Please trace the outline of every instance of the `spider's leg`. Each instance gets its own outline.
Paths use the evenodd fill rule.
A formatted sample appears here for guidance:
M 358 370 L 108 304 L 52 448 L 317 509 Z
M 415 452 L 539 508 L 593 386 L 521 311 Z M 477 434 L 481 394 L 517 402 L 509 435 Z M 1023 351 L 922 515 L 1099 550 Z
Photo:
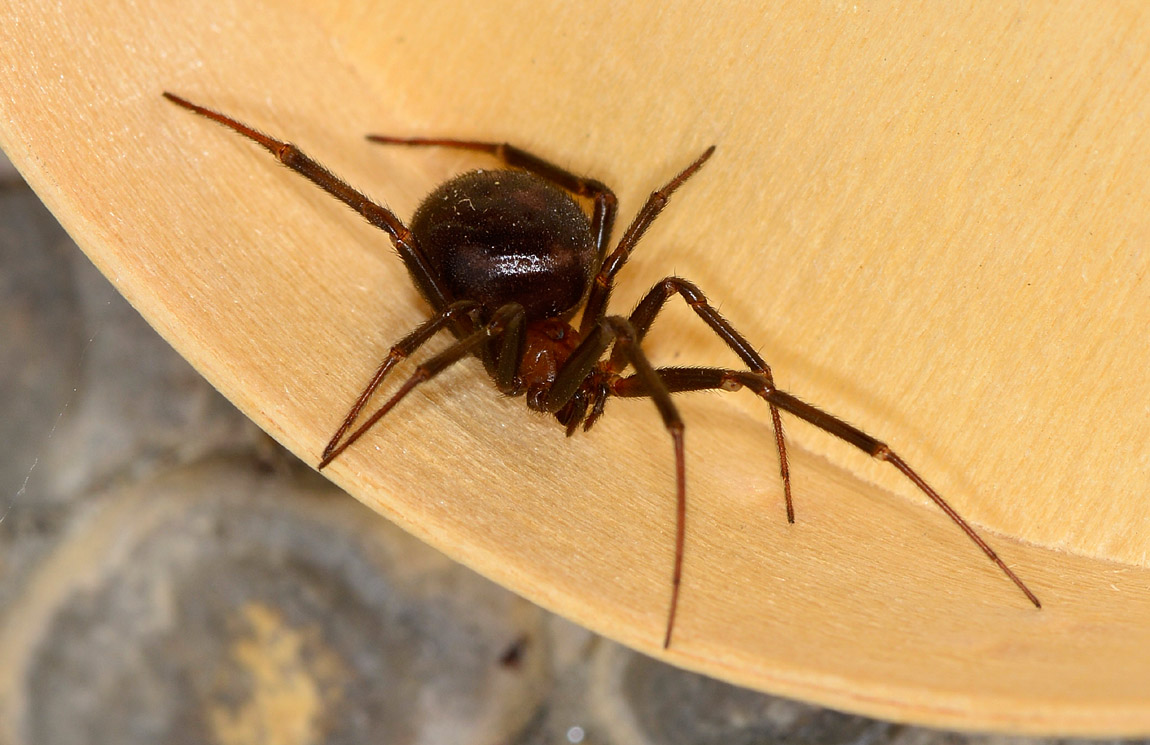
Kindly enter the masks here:
M 546 400 L 546 409 L 554 414 L 573 399 L 611 341 L 636 371 L 636 377 L 642 379 L 648 396 L 653 400 L 672 439 L 675 459 L 677 508 L 675 555 L 672 579 L 672 590 L 663 647 L 670 647 L 679 598 L 685 538 L 686 488 L 684 442 L 684 425 L 666 387 L 640 347 L 639 338 L 629 320 L 619 316 L 609 316 L 602 320 L 572 353 L 557 375 Z
M 368 384 L 348 412 L 339 428 L 325 447 L 321 457 L 326 460 L 336 448 L 340 440 L 355 421 L 363 407 L 394 366 L 405 359 L 445 326 L 447 322 L 478 307 L 478 303 L 471 301 L 457 301 L 422 323 L 408 335 L 395 344 L 379 366 Z
M 579 329 L 581 335 L 585 336 L 604 319 L 614 278 L 628 259 L 635 246 L 654 220 L 664 209 L 671 195 L 689 178 L 696 173 L 716 149 L 712 144 L 699 157 L 662 187 L 651 194 L 622 237 L 617 247 L 602 263 L 597 274 L 592 282 Z
M 394 213 L 356 190 L 323 166 L 305 154 L 295 145 L 275 139 L 224 114 L 198 105 L 169 92 L 164 92 L 164 97 L 180 106 L 228 127 L 265 148 L 281 162 L 353 209 L 374 226 L 386 232 L 412 276 L 418 288 L 435 310 L 441 310 L 451 302 L 451 294 L 440 280 L 415 242 L 409 230 Z M 460 318 L 460 331 L 469 332 L 473 327 L 469 319 Z
M 629 317 L 639 338 L 644 338 L 656 317 L 671 296 L 678 294 L 688 305 L 752 371 L 765 377 L 768 384 L 773 388 L 774 382 L 770 368 L 749 342 L 711 305 L 698 287 L 690 281 L 674 276 L 663 279 L 655 285 L 639 303 Z M 795 523 L 789 468 L 782 422 L 778 407 L 772 403 L 770 407 L 784 490 L 786 511 L 788 522 Z M 626 361 L 617 349 L 611 356 L 607 369 L 611 372 L 619 372 L 625 367 Z
M 704 390 L 718 390 L 733 391 L 743 387 L 750 389 L 769 403 L 806 421 L 865 452 L 876 459 L 890 463 L 902 473 L 939 507 L 1027 597 L 1035 607 L 1041 608 L 1040 600 L 1005 563 L 981 536 L 928 484 L 899 456 L 884 443 L 837 417 L 802 401 L 790 394 L 779 390 L 761 373 L 711 368 L 662 368 L 657 371 L 660 382 L 658 388 L 651 386 L 648 376 L 639 374 L 615 380 L 611 387 L 614 394 L 623 397 L 664 396 L 666 391 L 677 392 Z
M 603 322 L 610 325 L 616 338 L 615 348 L 621 352 L 636 371 L 636 376 L 643 379 L 673 441 L 676 472 L 676 539 L 671 598 L 663 647 L 670 647 L 680 590 L 685 539 L 686 497 L 684 438 L 684 425 L 673 402 L 669 391 L 649 362 L 639 343 L 639 339 L 629 321 L 620 317 L 607 317 Z
M 368 140 L 378 143 L 412 146 L 429 146 L 468 150 L 490 154 L 509 166 L 527 171 L 544 179 L 575 195 L 592 199 L 592 230 L 600 263 L 603 259 L 609 242 L 617 211 L 617 198 L 613 191 L 603 182 L 582 177 L 528 151 L 507 143 L 438 138 L 410 137 L 399 137 L 373 134 L 366 136 Z
M 470 353 L 478 351 L 493 337 L 503 334 L 508 327 L 516 325 L 515 319 L 523 314 L 523 307 L 517 304 L 509 304 L 499 309 L 485 326 L 460 339 L 446 349 L 419 365 L 415 371 L 393 396 L 362 425 L 330 452 L 326 454 L 317 467 L 321 470 L 357 440 L 418 385 L 429 380 Z
M 518 376 L 520 364 L 523 357 L 526 340 L 526 317 L 522 307 L 517 303 L 511 303 L 502 307 L 492 317 L 502 325 L 497 332 L 490 335 L 488 344 L 483 349 L 485 363 L 498 389 L 503 393 L 510 395 L 517 393 L 520 383 Z

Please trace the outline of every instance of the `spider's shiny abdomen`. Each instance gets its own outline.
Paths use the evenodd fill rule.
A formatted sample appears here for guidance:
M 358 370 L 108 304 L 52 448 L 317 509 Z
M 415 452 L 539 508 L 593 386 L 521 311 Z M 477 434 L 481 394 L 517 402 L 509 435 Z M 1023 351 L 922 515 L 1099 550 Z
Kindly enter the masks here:
M 596 251 L 589 218 L 569 194 L 526 172 L 507 170 L 482 170 L 466 173 L 448 181 L 430 193 L 417 210 L 410 226 L 416 242 L 456 300 L 468 299 L 480 302 L 486 315 L 511 302 L 524 306 L 527 321 L 569 316 L 581 304 L 595 271 Z

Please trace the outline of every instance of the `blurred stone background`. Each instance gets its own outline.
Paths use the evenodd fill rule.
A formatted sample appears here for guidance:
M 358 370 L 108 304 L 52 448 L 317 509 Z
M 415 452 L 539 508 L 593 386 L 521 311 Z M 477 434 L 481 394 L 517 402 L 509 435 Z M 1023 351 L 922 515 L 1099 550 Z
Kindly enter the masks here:
M 745 691 L 655 662 L 553 616 L 446 559 L 367 510 L 264 436 L 170 349 L 92 267 L 7 161 L 0 156 L 0 614 L 0 745 L 179 743 L 303 745 L 314 743 L 701 745 L 809 744 L 1053 743 L 1058 741 L 953 734 L 865 719 Z

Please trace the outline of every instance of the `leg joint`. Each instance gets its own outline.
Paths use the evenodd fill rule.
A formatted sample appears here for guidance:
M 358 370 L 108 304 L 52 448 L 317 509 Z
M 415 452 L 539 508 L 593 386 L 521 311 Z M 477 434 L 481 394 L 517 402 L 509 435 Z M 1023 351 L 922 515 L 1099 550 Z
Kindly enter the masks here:
M 672 276 L 663 279 L 661 285 L 665 297 L 669 297 L 673 293 L 678 292 L 691 307 L 696 308 L 708 305 L 708 301 L 702 291 L 692 282 L 680 277 Z

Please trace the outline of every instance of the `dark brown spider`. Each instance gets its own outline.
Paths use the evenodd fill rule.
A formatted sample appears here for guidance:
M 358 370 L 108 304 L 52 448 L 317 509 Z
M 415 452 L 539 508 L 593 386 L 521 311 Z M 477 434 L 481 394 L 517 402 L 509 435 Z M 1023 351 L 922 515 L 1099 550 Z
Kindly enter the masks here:
M 434 314 L 392 348 L 323 451 L 318 467 L 323 469 L 415 388 L 468 354 L 480 357 L 497 388 L 506 395 L 525 395 L 529 408 L 554 415 L 571 436 L 581 423 L 587 431 L 602 414 L 608 397 L 651 397 L 673 441 L 676 474 L 677 526 L 671 597 L 663 646 L 670 647 L 678 601 L 684 548 L 686 491 L 683 426 L 671 392 L 750 389 L 770 405 L 789 521 L 794 522 L 789 473 L 779 410 L 785 410 L 895 467 L 936 503 L 1025 594 L 1037 608 L 1042 605 L 1029 589 L 961 516 L 887 445 L 847 423 L 776 388 L 769 367 L 748 342 L 711 306 L 696 285 L 676 276 L 661 280 L 627 317 L 606 314 L 614 279 L 640 238 L 664 208 L 671 194 L 700 169 L 716 148 L 710 147 L 663 187 L 652 193 L 613 251 L 607 252 L 618 205 L 615 195 L 604 183 L 578 176 L 510 144 L 444 139 L 368 137 L 380 143 L 457 148 L 489 153 L 514 170 L 474 170 L 447 181 L 432 192 L 418 208 L 408 229 L 391 211 L 362 195 L 293 145 L 269 137 L 229 117 L 166 92 L 166 99 L 225 125 L 265 147 L 281 162 L 346 204 L 388 235 Z M 677 294 L 742 360 L 749 370 L 685 367 L 653 368 L 639 345 L 666 301 Z M 344 437 L 389 371 L 444 327 L 458 338 L 450 347 L 423 363 L 387 402 L 348 437 Z M 592 200 L 590 220 L 573 196 Z M 569 322 L 583 308 L 578 330 Z

